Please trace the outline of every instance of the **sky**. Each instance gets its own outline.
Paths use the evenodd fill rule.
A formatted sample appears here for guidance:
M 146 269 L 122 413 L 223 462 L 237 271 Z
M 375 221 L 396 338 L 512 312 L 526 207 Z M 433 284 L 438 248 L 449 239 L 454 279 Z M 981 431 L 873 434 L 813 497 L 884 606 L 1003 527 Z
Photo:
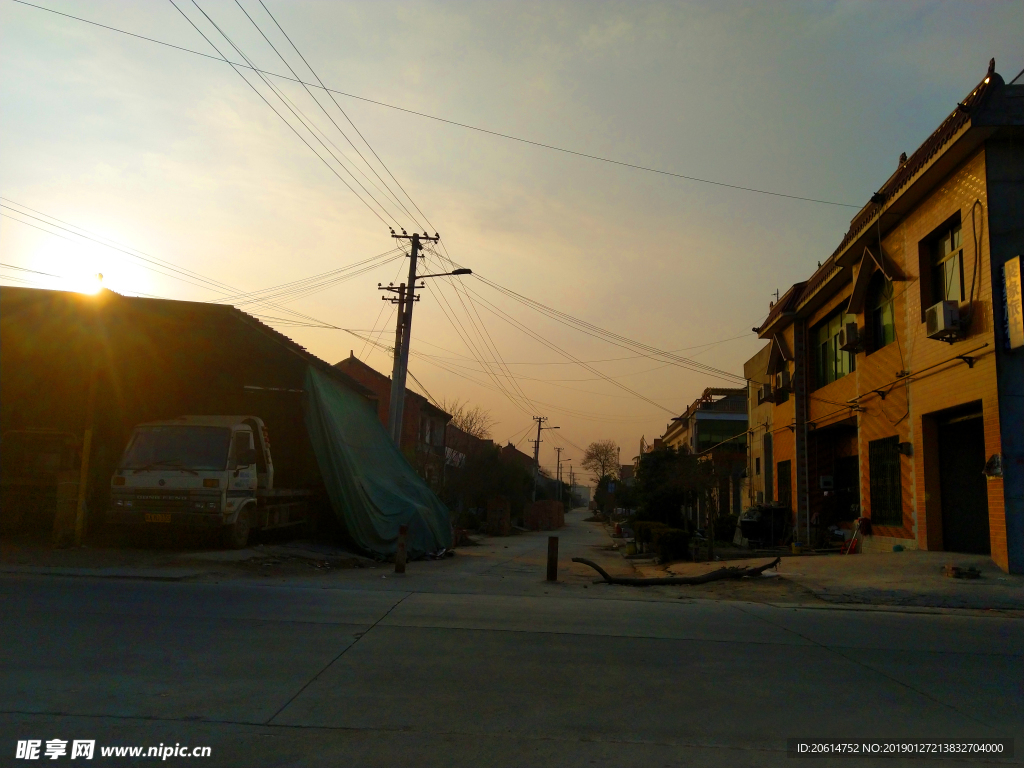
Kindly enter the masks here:
M 321 146 L 266 84 L 247 74 L 267 102 L 229 65 L 6 0 L 0 4 L 0 249 L 0 284 L 88 291 L 102 285 L 124 294 L 237 303 L 333 364 L 351 353 L 388 374 L 395 321 L 376 284 L 401 281 L 407 266 L 388 227 L 439 231 L 444 247 L 425 264 L 432 273 L 468 266 L 474 277 L 431 280 L 414 312 L 410 386 L 438 401 L 463 401 L 491 412 L 494 440 L 530 451 L 532 416 L 548 416 L 540 463 L 554 466 L 556 445 L 579 472 L 582 450 L 593 440 L 614 439 L 626 463 L 709 386 L 742 386 L 742 365 L 763 345 L 750 330 L 764 319 L 775 293 L 806 277 L 836 248 L 856 211 L 982 78 L 991 57 L 1007 81 L 1024 68 L 1024 2 L 388 2 L 176 1 L 209 41 L 169 1 L 39 0 L 38 5 L 213 56 L 212 43 L 234 61 L 242 61 L 215 25 L 261 70 L 289 73 L 243 8 L 301 78 L 349 94 L 315 100 L 297 83 L 268 78 L 320 134 Z M 541 314 L 509 295 L 516 294 L 650 348 L 671 351 L 733 377 L 658 360 Z M 611 164 L 432 120 L 413 111 L 573 151 L 716 182 L 711 184 Z M 257 296 L 265 302 L 241 304 L 238 297 L 377 258 L 336 278 Z M 117 250 L 55 228 L 54 218 L 117 245 Z M 351 177 L 324 148 L 346 156 Z M 369 161 L 364 165 L 332 120 Z M 729 188 L 724 184 L 780 193 L 771 195 Z

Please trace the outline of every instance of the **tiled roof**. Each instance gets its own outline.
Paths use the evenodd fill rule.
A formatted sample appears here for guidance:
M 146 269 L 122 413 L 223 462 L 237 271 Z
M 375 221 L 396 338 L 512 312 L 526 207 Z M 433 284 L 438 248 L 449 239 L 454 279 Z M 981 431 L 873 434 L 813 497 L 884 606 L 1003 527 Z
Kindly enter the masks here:
M 985 77 L 910 157 L 906 159 L 880 189 L 852 220 L 849 230 L 833 253 L 814 273 L 806 282 L 795 284 L 771 309 L 758 331 L 767 327 L 783 313 L 793 311 L 809 298 L 840 269 L 837 259 L 846 249 L 859 238 L 876 217 L 903 189 L 956 135 L 970 119 L 971 111 L 980 106 L 993 88 L 1003 84 L 1002 78 L 994 72 L 994 59 Z
M 773 304 L 765 321 L 760 327 L 763 328 L 769 325 L 779 316 L 784 313 L 794 311 L 801 296 L 806 282 L 802 282 L 794 285 Z
M 850 229 L 831 257 L 837 257 L 853 242 L 859 237 L 864 229 L 875 217 L 938 152 L 950 141 L 969 120 L 971 111 L 982 104 L 992 88 L 1003 84 L 1002 78 L 994 72 L 994 59 L 985 77 L 957 106 L 953 111 L 925 141 L 897 170 L 851 222 Z

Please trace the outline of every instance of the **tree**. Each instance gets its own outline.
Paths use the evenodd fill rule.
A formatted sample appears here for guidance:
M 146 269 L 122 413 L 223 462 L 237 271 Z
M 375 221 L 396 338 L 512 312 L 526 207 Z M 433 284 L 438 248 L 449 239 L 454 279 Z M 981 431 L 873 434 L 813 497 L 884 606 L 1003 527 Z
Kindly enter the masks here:
M 613 440 L 602 440 L 590 443 L 584 454 L 581 466 L 593 474 L 596 483 L 605 477 L 617 478 L 619 473 L 618 459 L 619 451 L 618 447 Z
M 470 407 L 468 402 L 461 401 L 457 399 L 449 400 L 443 399 L 440 404 L 441 409 L 453 416 L 451 422 L 454 426 L 472 436 L 481 439 L 488 439 L 491 435 L 491 428 L 496 424 L 489 411 L 483 409 L 479 406 Z

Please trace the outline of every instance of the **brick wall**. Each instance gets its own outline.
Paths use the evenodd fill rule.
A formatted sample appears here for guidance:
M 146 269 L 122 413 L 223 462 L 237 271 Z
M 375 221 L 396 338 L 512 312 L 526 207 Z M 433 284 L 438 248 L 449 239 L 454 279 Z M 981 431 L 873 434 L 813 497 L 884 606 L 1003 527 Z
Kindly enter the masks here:
M 873 526 L 874 542 L 883 548 L 893 541 L 913 540 L 921 549 L 943 549 L 935 416 L 970 403 L 981 403 L 986 458 L 1001 451 L 998 392 L 995 363 L 994 312 L 988 241 L 985 153 L 981 148 L 951 173 L 882 239 L 881 249 L 907 279 L 894 281 L 894 316 L 897 341 L 873 352 L 856 353 L 856 371 L 826 386 L 810 390 L 807 411 L 808 424 L 822 430 L 839 421 L 852 420 L 853 411 L 843 405 L 857 398 L 855 453 L 859 456 L 861 514 L 871 518 L 869 448 L 871 441 L 894 436 L 912 446 L 911 455 L 899 455 L 903 525 Z M 927 338 L 923 315 L 931 297 L 922 295 L 920 244 L 958 212 L 961 218 L 965 293 L 969 291 L 976 270 L 972 323 L 967 337 L 952 344 Z M 796 435 L 787 426 L 795 423 L 794 396 L 787 402 L 773 407 L 774 462 L 791 461 L 794 502 L 798 493 Z M 1004 569 L 1008 568 L 1006 521 L 1002 479 L 992 479 L 987 488 L 992 559 Z M 816 311 L 806 317 L 807 329 L 849 300 L 857 270 L 856 265 L 844 278 L 847 283 Z M 781 333 L 790 350 L 799 349 L 792 322 Z M 830 455 L 852 455 L 850 444 L 829 444 Z M 814 513 L 817 474 L 812 466 L 808 481 Z M 954 357 L 968 353 L 975 359 L 973 368 Z M 971 225 L 972 207 L 976 216 L 978 248 Z M 867 328 L 864 311 L 856 317 L 859 329 Z M 962 317 L 968 310 L 970 301 L 961 302 Z M 797 359 L 796 366 L 811 366 L 810 361 Z M 914 375 L 900 377 L 905 370 Z

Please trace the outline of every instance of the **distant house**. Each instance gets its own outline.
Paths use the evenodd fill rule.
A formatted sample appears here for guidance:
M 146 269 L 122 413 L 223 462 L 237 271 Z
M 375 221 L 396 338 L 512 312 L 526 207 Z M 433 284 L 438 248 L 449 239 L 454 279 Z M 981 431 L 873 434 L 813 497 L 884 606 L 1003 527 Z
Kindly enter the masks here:
M 423 396 L 406 388 L 400 448 L 422 477 L 436 490 L 443 481 L 443 470 L 446 458 L 446 429 L 452 417 Z M 385 427 L 389 428 L 389 408 L 391 392 L 391 378 L 371 367 L 354 356 L 354 352 L 350 352 L 350 357 L 335 364 L 335 368 L 376 394 L 378 418 Z
M 654 445 L 676 448 L 714 462 L 720 485 L 715 492 L 719 514 L 740 514 L 744 505 L 746 474 L 748 417 L 747 410 L 747 390 L 743 388 L 708 388 L 682 414 L 667 425 L 665 433 Z M 684 512 L 699 525 L 704 525 L 706 512 L 699 505 Z
M 467 458 L 489 448 L 493 448 L 494 444 L 491 440 L 476 437 L 468 433 L 449 422 L 446 427 L 445 461 L 448 466 L 460 468 L 464 466 Z
M 500 449 L 502 458 L 508 460 L 518 463 L 532 472 L 536 464 L 533 457 L 519 450 L 510 442 Z
M 635 466 L 632 464 L 621 464 L 619 470 L 619 479 L 624 485 L 631 486 L 635 483 Z

